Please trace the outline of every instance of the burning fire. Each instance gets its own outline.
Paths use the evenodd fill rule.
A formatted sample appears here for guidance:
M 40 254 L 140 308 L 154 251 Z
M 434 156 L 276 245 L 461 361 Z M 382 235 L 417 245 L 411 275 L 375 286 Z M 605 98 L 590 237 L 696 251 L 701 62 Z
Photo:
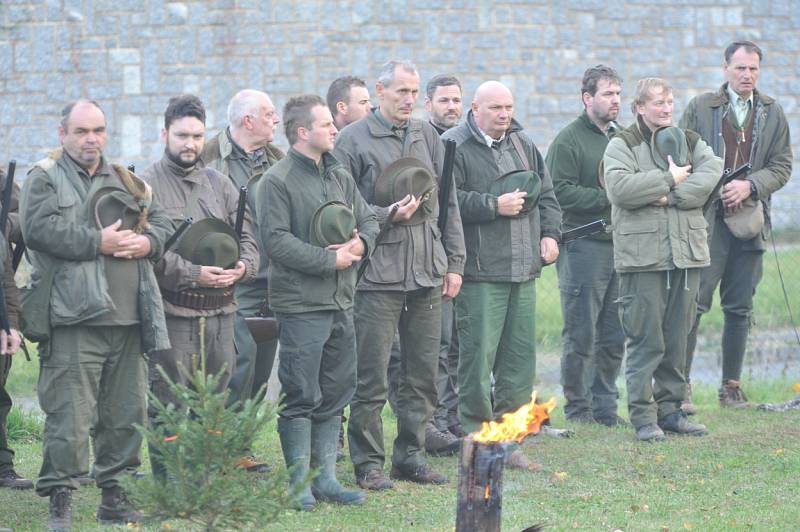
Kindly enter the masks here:
M 523 405 L 516 411 L 504 414 L 499 422 L 493 421 L 483 422 L 480 430 L 473 435 L 473 440 L 480 443 L 497 442 L 509 442 L 513 441 L 520 442 L 529 434 L 539 432 L 542 421 L 549 419 L 549 414 L 556 406 L 555 398 L 551 398 L 547 403 L 536 404 L 536 392 L 533 391 L 530 402 Z

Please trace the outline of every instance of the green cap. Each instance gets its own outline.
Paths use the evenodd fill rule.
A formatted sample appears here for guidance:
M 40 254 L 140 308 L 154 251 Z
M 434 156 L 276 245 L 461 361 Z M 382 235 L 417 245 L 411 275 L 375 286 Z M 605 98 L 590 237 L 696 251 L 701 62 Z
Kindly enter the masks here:
M 350 239 L 356 226 L 356 220 L 352 210 L 345 203 L 338 201 L 328 201 L 320 206 L 313 214 L 309 231 L 310 243 L 317 246 L 325 247 L 336 244 L 342 244 Z

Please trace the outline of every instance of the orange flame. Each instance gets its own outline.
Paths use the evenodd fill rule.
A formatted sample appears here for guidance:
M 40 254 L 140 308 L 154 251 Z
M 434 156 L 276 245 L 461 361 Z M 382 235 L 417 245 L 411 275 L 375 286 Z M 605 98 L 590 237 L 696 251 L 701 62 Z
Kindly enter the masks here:
M 540 404 L 536 403 L 536 391 L 531 394 L 531 401 L 523 405 L 516 411 L 504 414 L 499 422 L 493 421 L 485 421 L 478 432 L 474 433 L 473 440 L 480 443 L 495 442 L 509 442 L 513 441 L 520 442 L 529 434 L 539 432 L 542 421 L 549 419 L 549 414 L 556 406 L 555 398 L 551 398 L 548 402 Z

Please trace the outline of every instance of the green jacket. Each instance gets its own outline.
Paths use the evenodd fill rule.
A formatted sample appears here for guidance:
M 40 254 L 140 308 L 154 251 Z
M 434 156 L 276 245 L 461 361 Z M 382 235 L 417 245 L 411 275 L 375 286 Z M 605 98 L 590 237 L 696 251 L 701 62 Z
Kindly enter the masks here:
M 465 254 L 463 234 L 455 189 L 452 189 L 448 205 L 448 223 L 442 236 L 437 224 L 440 206 L 437 201 L 430 220 L 414 225 L 394 224 L 376 246 L 364 275 L 358 286 L 358 290 L 380 290 L 407 291 L 426 287 L 441 286 L 445 272 L 463 274 Z M 352 175 L 363 197 L 375 212 L 379 224 L 385 223 L 390 208 L 373 205 L 375 183 L 382 170 L 402 157 L 414 157 L 421 161 L 439 178 L 443 169 L 444 147 L 438 134 L 428 123 L 413 118 L 409 120 L 405 137 L 401 139 L 381 122 L 373 112 L 362 119 L 344 128 L 337 137 L 334 155 Z
M 270 199 L 258 205 L 257 214 L 261 240 L 270 258 L 268 279 L 270 308 L 275 312 L 294 313 L 328 310 L 350 309 L 354 304 L 357 263 L 342 271 L 336 269 L 336 253 L 310 243 L 309 233 L 312 216 L 318 207 L 327 201 L 340 201 L 352 207 L 356 220 L 356 227 L 365 246 L 366 257 L 373 248 L 378 231 L 375 215 L 361 196 L 349 172 L 330 154 L 325 154 L 322 159 L 324 168 L 321 173 L 315 162 L 291 148 L 287 156 L 267 171 L 258 185 L 259 195 Z
M 670 172 L 657 167 L 651 155 L 650 132 L 639 121 L 617 135 L 609 143 L 604 156 L 606 192 L 612 205 L 613 240 L 615 269 L 620 272 L 657 271 L 679 268 L 695 268 L 709 266 L 710 260 L 705 219 L 701 208 L 716 184 L 722 171 L 723 161 L 714 155 L 710 147 L 695 134 L 686 132 L 692 150 L 692 174 L 677 186 Z M 666 206 L 652 205 L 665 195 L 668 201 Z
M 742 249 L 757 250 L 765 250 L 768 233 L 770 228 L 769 221 L 771 194 L 783 187 L 791 176 L 793 159 L 788 122 L 781 107 L 773 98 L 754 90 L 755 119 L 750 160 L 752 171 L 746 178 L 755 183 L 758 198 L 763 202 L 767 220 L 761 235 L 754 238 L 744 244 Z M 696 131 L 711 147 L 716 155 L 725 158 L 725 145 L 722 139 L 722 121 L 730 108 L 726 82 L 717 92 L 704 93 L 692 99 L 687 106 L 680 120 L 680 127 Z M 714 224 L 717 216 L 709 216 L 709 222 Z M 719 202 L 714 202 L 715 209 Z
M 127 191 L 118 172 L 128 172 L 123 167 L 102 162 L 94 177 L 88 181 L 73 170 L 62 150 L 58 149 L 32 166 L 22 190 L 21 205 L 21 228 L 33 269 L 28 290 L 44 290 L 43 304 L 49 305 L 49 310 L 33 309 L 49 317 L 51 327 L 84 323 L 112 312 L 114 305 L 106 279 L 104 256 L 100 254 L 100 232 L 91 221 L 86 205 L 94 191 L 102 187 L 110 187 Z M 164 244 L 174 227 L 151 194 L 149 199 L 140 200 L 149 210 L 149 229 L 144 233 L 150 240 L 151 252 L 148 258 L 137 260 L 139 280 L 131 280 L 132 286 L 138 293 L 138 308 L 142 332 L 143 350 L 148 351 L 168 348 L 169 344 L 161 301 L 152 267 L 161 256 Z M 52 278 L 51 287 L 43 281 Z M 130 178 L 138 181 L 139 177 L 129 174 Z
M 602 218 L 610 222 L 611 205 L 604 190 L 600 184 L 598 172 L 609 138 L 591 121 L 585 110 L 581 115 L 566 126 L 558 133 L 548 149 L 545 159 L 553 182 L 554 191 L 562 212 L 564 229 L 569 230 Z M 588 238 L 597 240 L 611 240 L 611 233 L 600 232 Z M 609 128 L 609 136 L 616 134 L 617 126 L 613 123 Z
M 517 169 L 526 169 L 511 140 L 511 135 L 518 135 L 530 166 L 543 179 L 538 205 L 524 217 L 508 217 L 497 214 L 497 196 L 488 192 L 491 182 L 504 173 L 498 166 L 494 150 L 485 143 L 470 110 L 464 123 L 447 131 L 442 138 L 455 140 L 457 145 L 454 167 L 454 176 L 463 223 L 467 256 L 464 274 L 464 281 L 521 282 L 538 277 L 542 268 L 539 246 L 541 237 L 551 237 L 558 241 L 560 236 L 561 213 L 553 191 L 553 185 L 541 154 L 519 124 L 515 120 L 499 146 L 500 153 L 506 152 L 515 160 Z
M 229 133 L 229 127 L 220 132 L 206 143 L 201 154 L 201 159 L 204 165 L 212 168 L 229 177 L 238 190 L 242 186 L 248 187 L 248 206 L 255 217 L 257 203 L 265 201 L 256 197 L 257 185 L 266 171 L 284 157 L 284 152 L 269 142 L 263 148 L 263 152 L 258 158 L 251 160 L 238 149 L 234 145 Z M 266 287 L 267 277 L 268 257 L 262 252 L 260 254 L 259 269 L 253 281 L 241 284 L 252 284 Z M 253 228 L 257 235 L 258 231 L 257 226 Z

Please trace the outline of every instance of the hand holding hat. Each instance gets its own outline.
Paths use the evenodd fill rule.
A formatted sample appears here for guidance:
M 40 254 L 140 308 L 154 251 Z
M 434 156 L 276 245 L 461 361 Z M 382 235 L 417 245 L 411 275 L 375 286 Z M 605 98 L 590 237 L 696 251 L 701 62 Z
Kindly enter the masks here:
M 227 269 L 216 266 L 201 266 L 200 275 L 197 282 L 200 286 L 212 288 L 222 288 L 230 286 L 242 278 L 246 271 L 246 267 L 243 261 L 238 260 L 234 266 Z
M 394 222 L 403 222 L 411 220 L 420 205 L 420 199 L 410 194 L 407 195 L 399 201 L 395 203 L 398 207 L 392 220 Z
M 680 166 L 675 163 L 671 155 L 668 155 L 667 158 L 669 164 L 668 169 L 672 175 L 674 180 L 676 184 L 678 184 L 685 180 L 690 175 L 692 167 L 690 163 L 683 166 Z
M 521 191 L 518 189 L 513 190 L 515 191 L 503 194 L 497 198 L 497 205 L 498 215 L 509 217 L 514 217 L 518 215 L 522 209 L 525 203 L 526 191 Z
M 358 230 L 354 229 L 350 240 L 340 244 L 333 244 L 326 247 L 327 251 L 334 251 L 336 254 L 336 270 L 342 270 L 346 269 L 356 262 L 360 261 L 363 257 L 365 249 L 362 241 L 358 234 Z

